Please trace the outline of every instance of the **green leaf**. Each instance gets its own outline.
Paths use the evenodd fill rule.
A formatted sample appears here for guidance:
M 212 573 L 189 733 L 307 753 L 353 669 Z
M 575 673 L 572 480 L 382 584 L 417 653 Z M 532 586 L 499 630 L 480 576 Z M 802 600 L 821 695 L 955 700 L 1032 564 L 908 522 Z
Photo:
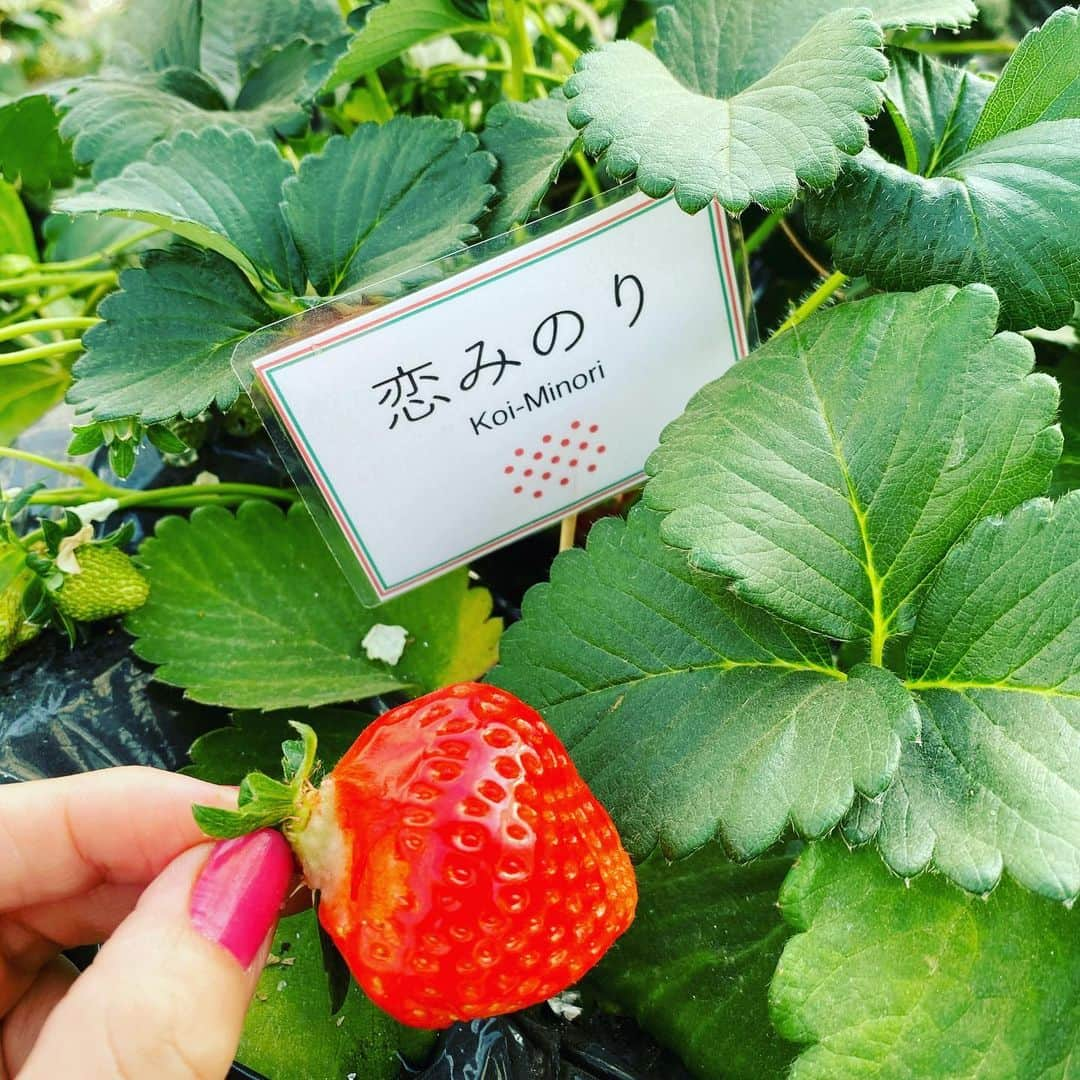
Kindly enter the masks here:
M 275 936 L 271 963 L 263 971 L 248 1014 L 237 1058 L 241 1063 L 268 1077 L 297 1076 L 298 1064 L 307 1080 L 337 1080 L 351 1074 L 370 1080 L 397 1080 L 401 1073 L 400 1054 L 418 1060 L 430 1051 L 435 1035 L 400 1025 L 370 1002 L 355 983 L 350 988 L 342 1011 L 332 1017 L 319 945 L 317 918 L 310 911 L 281 920 Z
M 1054 371 L 1061 388 L 1061 423 L 1064 441 L 1064 450 L 1056 468 L 1050 488 L 1050 494 L 1055 496 L 1080 487 L 1080 362 L 1080 351 L 1071 356 Z
M 1080 119 L 1080 14 L 1075 7 L 1062 7 L 1048 18 L 1044 25 L 1028 33 L 1012 56 L 988 101 L 970 138 L 969 148 L 973 149 L 989 140 L 1044 120 Z
M 767 988 L 789 932 L 777 909 L 778 890 L 794 859 L 789 854 L 773 854 L 744 865 L 732 863 L 715 842 L 673 864 L 656 855 L 636 868 L 639 898 L 635 921 L 588 977 L 592 990 L 635 1016 L 642 1027 L 678 1053 L 697 1077 L 754 1080 L 783 1075 L 794 1051 L 774 1033 L 767 1014 Z
M 998 303 L 988 288 L 938 286 L 918 293 L 877 296 L 833 308 L 772 339 L 694 397 L 683 416 L 669 426 L 646 467 L 653 476 L 644 493 L 648 505 L 667 512 L 663 539 L 689 551 L 692 565 L 724 576 L 737 595 L 810 629 L 841 639 L 868 638 L 879 655 L 889 637 L 909 628 L 921 591 L 951 546 L 972 523 L 1044 491 L 1062 444 L 1055 422 L 1056 384 L 1043 374 L 1032 375 L 1033 348 L 1022 337 L 994 333 Z
M 135 637 L 134 652 L 157 666 L 156 678 L 183 687 L 194 700 L 238 708 L 269 710 L 355 700 L 406 687 L 427 691 L 451 681 L 480 676 L 493 661 L 501 622 L 490 618 L 490 598 L 485 590 L 469 590 L 467 570 L 455 571 L 401 598 L 373 609 L 365 608 L 350 589 L 305 508 L 296 504 L 287 515 L 267 503 L 249 502 L 234 514 L 213 505 L 196 510 L 189 519 L 166 517 L 139 552 L 151 588 L 149 601 L 126 622 Z M 411 640 L 395 667 L 367 658 L 361 643 L 368 630 L 377 623 L 406 626 Z
M 499 200 L 485 230 L 490 234 L 502 232 L 528 220 L 537 209 L 574 149 L 578 134 L 567 118 L 567 102 L 559 90 L 550 96 L 526 102 L 505 101 L 494 106 L 487 115 L 486 126 L 480 137 L 481 143 L 498 161 L 496 184 Z
M 963 893 L 932 874 L 913 881 L 908 888 L 891 876 L 872 852 L 849 853 L 837 841 L 813 846 L 800 857 L 781 894 L 782 912 L 798 933 L 785 947 L 772 988 L 772 1015 L 782 1036 L 808 1045 L 789 1073 L 793 1080 L 858 1080 L 948 1076 L 952 1080 L 1015 1080 L 1019 1078 L 1072 1078 L 1080 1050 L 1080 953 L 1075 914 L 1004 881 L 987 902 Z
M 201 30 L 201 9 L 206 6 L 206 0 L 198 5 L 178 3 L 163 4 L 158 0 L 132 0 L 124 6 L 123 15 L 111 20 L 112 39 L 108 51 L 109 66 L 130 72 L 158 72 L 170 69 L 186 69 L 194 71 L 199 68 L 199 50 Z
M 1045 499 L 1027 503 L 1003 518 L 985 519 L 946 557 L 921 609 L 907 650 L 908 686 L 917 694 L 923 718 L 922 742 L 905 746 L 896 780 L 884 798 L 879 843 L 887 862 L 900 874 L 915 874 L 931 862 L 965 888 L 980 893 L 994 887 L 1004 866 L 1019 882 L 1050 897 L 1067 900 L 1080 894 L 1080 492 L 1072 492 L 1055 504 Z
M 184 130 L 198 132 L 209 126 L 243 129 L 262 137 L 292 133 L 305 123 L 307 107 L 344 44 L 345 25 L 335 0 L 309 0 L 301 5 L 287 0 L 208 0 L 198 5 L 140 0 L 119 19 L 119 36 L 106 74 L 77 79 L 58 94 L 58 107 L 65 113 L 60 131 L 73 141 L 76 160 L 92 163 L 96 179 L 116 175 L 129 163 L 143 159 L 152 147 Z
M 69 146 L 58 131 L 59 118 L 48 96 L 38 93 L 21 98 L 0 107 L 0 175 L 14 183 L 20 181 L 25 188 L 36 191 L 65 186 L 74 178 L 75 166 Z
M 1059 327 L 1071 318 L 1075 299 L 1080 296 L 1080 265 L 1075 257 L 1075 235 L 1067 226 L 1080 189 L 1080 101 L 1073 52 L 1080 49 L 1075 9 L 1063 9 L 1023 43 L 988 96 L 984 81 L 936 61 L 899 51 L 893 52 L 895 70 L 885 88 L 904 143 L 907 169 L 868 148 L 847 164 L 840 182 L 830 191 L 807 197 L 807 224 L 815 236 L 832 247 L 834 262 L 841 271 L 866 276 L 872 285 L 888 290 L 918 289 L 936 283 L 987 283 L 1000 293 L 1002 328 Z M 1060 76 L 1050 71 L 1061 60 Z
M 661 7 L 657 15 L 656 53 L 670 70 L 687 88 L 711 97 L 731 97 L 768 75 L 819 20 L 845 8 L 858 7 L 869 9 L 870 17 L 882 30 L 919 28 L 955 30 L 974 21 L 977 11 L 972 0 L 884 0 L 875 4 L 853 5 L 843 0 L 769 0 L 768 4 L 750 0 L 676 0 Z
M 326 84 L 326 89 L 332 89 L 359 79 L 400 56 L 413 46 L 436 37 L 479 29 L 484 26 L 466 17 L 451 0 L 391 0 L 374 5 L 362 28 L 353 39 L 344 55 L 339 59 Z
M 279 207 L 282 183 L 293 171 L 271 141 L 257 141 L 249 132 L 210 127 L 197 134 L 186 132 L 153 147 L 146 160 L 132 163 L 118 176 L 104 180 L 93 189 L 58 200 L 55 209 L 68 214 L 105 213 L 138 219 L 170 230 L 237 263 L 248 274 L 259 277 L 273 288 L 303 293 L 303 277 L 296 250 Z
M 257 770 L 272 776 L 279 769 L 283 742 L 294 737 L 289 721 L 301 721 L 315 729 L 318 741 L 318 758 L 325 772 L 331 770 L 372 719 L 369 714 L 345 709 L 323 707 L 318 709 L 286 710 L 269 715 L 257 712 L 234 713 L 230 726 L 213 730 L 197 739 L 189 751 L 192 763 L 181 771 L 216 784 L 237 785 L 249 773 Z
M 965 69 L 938 62 L 925 54 L 902 49 L 891 49 L 887 52 L 890 62 L 890 73 L 885 85 L 886 98 L 891 112 L 899 117 L 910 135 L 915 149 L 917 170 L 923 176 L 932 176 L 940 164 L 954 159 L 963 153 L 981 111 L 993 88 L 993 82 Z
M 641 191 L 658 198 L 673 190 L 680 207 L 693 213 L 715 198 L 730 212 L 741 212 L 752 200 L 770 208 L 790 205 L 802 183 L 822 189 L 835 182 L 845 156 L 856 153 L 867 143 L 865 118 L 879 111 L 888 65 L 880 51 L 881 31 L 863 10 L 843 9 L 823 17 L 765 73 L 732 84 L 720 75 L 731 49 L 744 40 L 740 32 L 719 52 L 709 47 L 717 35 L 699 36 L 700 21 L 707 18 L 718 33 L 726 9 L 685 3 L 662 7 L 657 17 L 656 56 L 633 42 L 621 41 L 583 55 L 564 90 L 570 102 L 569 120 L 582 130 L 585 149 L 594 155 L 606 152 L 604 163 L 616 179 L 636 174 Z M 688 54 L 683 47 L 688 39 L 695 45 Z
M 144 160 L 155 146 L 183 132 L 199 132 L 210 126 L 227 130 L 244 130 L 260 137 L 270 137 L 278 129 L 290 130 L 303 112 L 291 102 L 249 110 L 231 111 L 205 108 L 174 93 L 175 86 L 160 86 L 144 77 L 138 78 L 116 74 L 88 77 L 78 80 L 56 104 L 64 114 L 60 126 L 61 135 L 71 140 L 75 159 L 81 163 L 92 163 L 92 175 L 99 180 L 117 175 L 129 164 Z
M 1040 123 L 999 137 L 943 166 L 933 178 L 923 178 L 885 160 L 875 150 L 865 150 L 847 166 L 844 176 L 831 192 L 807 200 L 807 219 L 813 233 L 831 246 L 835 264 L 843 271 L 865 275 L 875 286 L 886 289 L 913 289 L 940 282 L 985 282 L 1000 292 L 1002 328 L 1059 327 L 1072 317 L 1074 298 L 1080 296 L 1080 272 L 1074 232 L 1066 226 L 1080 195 L 1080 119 Z
M 333 137 L 319 154 L 305 157 L 297 174 L 284 182 L 282 207 L 312 284 L 321 296 L 343 292 L 365 280 L 373 281 L 456 251 L 479 234 L 473 223 L 483 211 L 494 189 L 487 182 L 495 163 L 488 154 L 477 150 L 477 137 L 464 131 L 458 122 L 426 117 L 396 117 L 384 125 L 362 124 L 349 138 Z
M 102 301 L 99 311 L 104 321 L 84 336 L 85 354 L 77 361 L 70 401 L 99 421 L 133 416 L 150 425 L 179 416 L 195 417 L 215 402 L 224 411 L 236 400 L 241 386 L 231 366 L 232 349 L 244 336 L 276 318 L 236 267 L 214 252 L 200 251 L 186 245 L 145 255 L 144 266 L 122 272 L 119 290 Z
M 146 233 L 145 226 L 138 222 L 120 218 L 81 216 L 77 217 L 61 214 L 51 214 L 43 221 L 42 230 L 45 241 L 44 256 L 49 261 L 65 261 L 100 252 L 107 246 L 139 233 Z M 159 237 L 149 238 L 140 245 L 134 245 L 127 251 L 138 251 L 168 238 L 162 233 Z
M 19 194 L 12 184 L 0 177 L 0 255 L 19 254 L 37 260 L 38 254 L 32 226 Z
M 855 790 L 868 794 L 884 789 L 896 768 L 901 742 L 919 733 L 915 705 L 892 673 L 863 664 L 844 675 L 833 667 L 827 642 L 738 601 L 720 578 L 694 571 L 681 553 L 659 542 L 659 516 L 641 508 L 626 523 L 606 518 L 593 527 L 586 550 L 570 551 L 555 560 L 550 583 L 536 586 L 525 598 L 522 621 L 509 629 L 502 645 L 502 661 L 490 679 L 538 708 L 569 749 L 583 776 L 614 817 L 625 845 L 635 857 L 644 857 L 658 844 L 672 857 L 687 853 L 719 834 L 740 857 L 761 853 L 779 837 L 790 819 L 803 834 L 820 835 L 831 829 L 850 806 Z
M 326 46 L 345 36 L 346 28 L 337 0 L 308 0 L 300 5 L 293 0 L 203 0 L 199 68 L 210 77 L 233 107 L 254 108 L 275 100 L 288 101 L 312 96 L 325 73 Z M 279 80 L 285 67 L 291 73 L 287 79 Z M 338 48 L 334 45 L 329 54 L 336 55 Z M 279 78 L 270 78 L 272 70 Z M 265 92 L 272 85 L 273 93 Z
M 70 382 L 68 363 L 54 359 L 42 359 L 5 368 L 0 384 L 0 444 L 8 445 L 22 432 L 62 400 Z

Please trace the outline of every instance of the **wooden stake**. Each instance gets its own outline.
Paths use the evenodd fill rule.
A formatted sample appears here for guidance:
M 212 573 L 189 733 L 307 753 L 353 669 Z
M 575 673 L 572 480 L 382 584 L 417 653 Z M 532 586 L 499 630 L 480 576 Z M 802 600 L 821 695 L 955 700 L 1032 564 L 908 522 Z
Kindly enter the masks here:
M 562 519 L 560 526 L 559 552 L 568 550 L 574 546 L 578 518 L 576 513 Z

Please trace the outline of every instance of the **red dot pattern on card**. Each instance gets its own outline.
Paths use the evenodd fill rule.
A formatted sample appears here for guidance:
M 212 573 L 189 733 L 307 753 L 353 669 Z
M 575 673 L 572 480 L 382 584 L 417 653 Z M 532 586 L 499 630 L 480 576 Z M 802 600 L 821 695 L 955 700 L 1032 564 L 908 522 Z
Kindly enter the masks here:
M 545 432 L 540 439 L 537 450 L 522 446 L 514 448 L 512 462 L 503 466 L 503 472 L 510 480 L 512 494 L 540 500 L 550 493 L 569 486 L 574 475 L 580 472 L 595 473 L 598 467 L 597 459 L 607 451 L 606 445 L 597 439 L 600 430 L 598 424 L 574 420 L 564 432 Z M 532 463 L 529 467 L 521 467 L 522 460 Z M 522 478 L 529 480 L 528 486 L 521 482 Z

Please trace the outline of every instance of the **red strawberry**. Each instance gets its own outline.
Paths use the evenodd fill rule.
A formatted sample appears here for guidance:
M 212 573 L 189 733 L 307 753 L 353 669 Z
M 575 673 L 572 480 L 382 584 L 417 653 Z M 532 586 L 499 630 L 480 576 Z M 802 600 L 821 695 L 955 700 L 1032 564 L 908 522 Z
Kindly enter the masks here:
M 390 711 L 371 724 L 316 791 L 298 781 L 315 748 L 293 744 L 291 785 L 301 805 L 285 828 L 311 886 L 321 892 L 320 919 L 368 995 L 395 1018 L 412 1026 L 438 1028 L 457 1020 L 510 1012 L 544 1000 L 578 980 L 631 924 L 637 897 L 634 873 L 610 818 L 586 786 L 559 741 L 536 712 L 506 692 L 490 686 L 461 683 Z M 241 832 L 268 823 L 254 808 L 263 795 L 249 788 L 247 804 L 242 790 L 240 815 L 255 812 Z M 223 829 L 207 819 L 222 812 L 197 814 L 206 830 L 220 836 Z

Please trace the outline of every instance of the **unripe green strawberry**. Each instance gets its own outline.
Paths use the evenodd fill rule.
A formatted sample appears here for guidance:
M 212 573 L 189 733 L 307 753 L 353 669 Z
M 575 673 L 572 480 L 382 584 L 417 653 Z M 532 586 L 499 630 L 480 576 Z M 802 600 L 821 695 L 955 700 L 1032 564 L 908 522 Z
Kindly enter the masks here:
M 4 660 L 18 647 L 35 637 L 42 627 L 27 622 L 24 613 L 24 598 L 27 588 L 35 577 L 26 565 L 26 551 L 17 544 L 0 543 L 0 661 Z
M 61 611 L 75 621 L 88 622 L 128 613 L 140 607 L 148 597 L 149 585 L 128 556 L 116 547 L 90 544 L 78 548 L 76 555 L 81 573 L 66 575 L 63 583 L 55 595 L 55 604 Z
M 23 608 L 23 595 L 27 581 L 16 581 L 0 592 L 0 661 L 4 660 L 19 646 L 33 639 L 40 631 L 42 627 L 27 622 L 24 617 Z

